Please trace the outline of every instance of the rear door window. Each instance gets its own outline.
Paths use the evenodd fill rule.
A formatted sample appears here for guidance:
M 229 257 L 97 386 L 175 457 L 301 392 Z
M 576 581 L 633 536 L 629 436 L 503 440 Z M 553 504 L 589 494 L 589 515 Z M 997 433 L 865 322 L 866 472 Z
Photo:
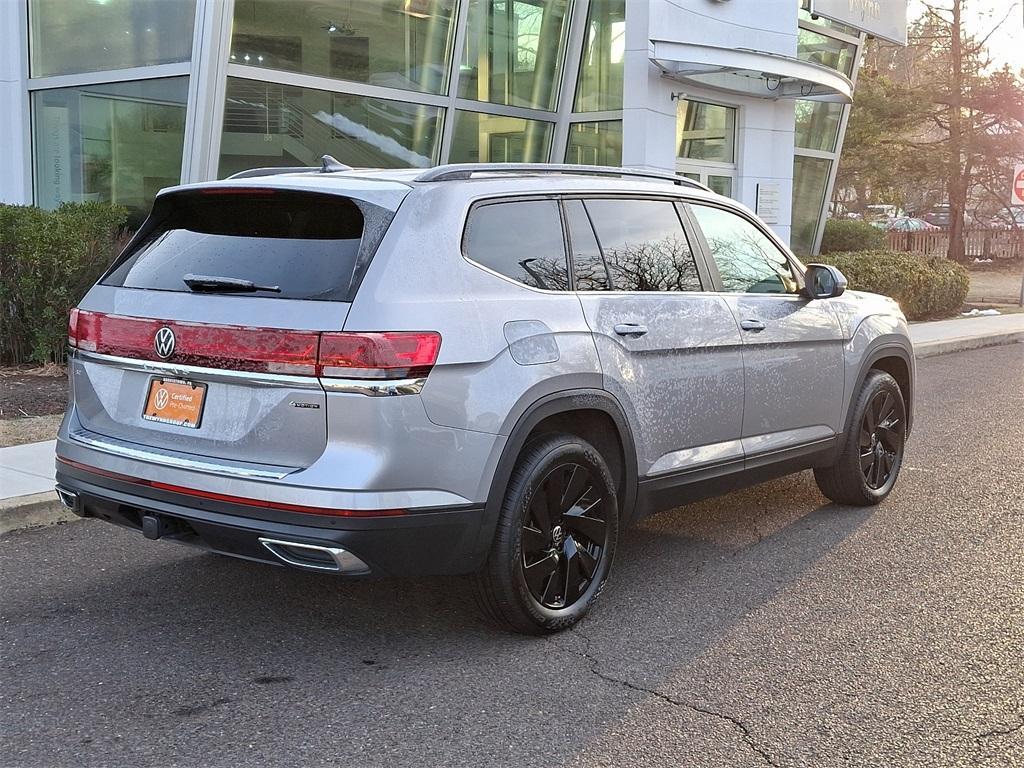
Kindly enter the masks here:
M 599 241 L 615 290 L 626 291 L 701 291 L 702 287 L 694 255 L 682 226 L 675 204 L 667 200 L 621 199 L 591 199 L 585 203 Z
M 562 291 L 569 290 L 569 281 L 561 219 L 557 202 L 552 200 L 522 200 L 489 203 L 476 206 L 470 212 L 463 242 L 464 256 L 476 263 L 522 284 L 536 288 Z
M 322 300 L 348 300 L 358 264 L 368 259 L 363 246 L 364 212 L 353 200 L 342 196 L 263 189 L 229 193 L 222 189 L 207 189 L 159 198 L 151 218 L 156 223 L 151 232 L 127 253 L 101 281 L 106 285 L 166 291 L 189 291 L 186 275 L 249 281 L 263 289 L 231 293 L 274 298 Z M 364 203 L 371 216 L 388 218 L 392 213 Z
M 577 290 L 582 291 L 609 290 L 609 285 L 607 270 L 589 218 L 581 200 L 569 199 L 564 202 L 565 213 Z

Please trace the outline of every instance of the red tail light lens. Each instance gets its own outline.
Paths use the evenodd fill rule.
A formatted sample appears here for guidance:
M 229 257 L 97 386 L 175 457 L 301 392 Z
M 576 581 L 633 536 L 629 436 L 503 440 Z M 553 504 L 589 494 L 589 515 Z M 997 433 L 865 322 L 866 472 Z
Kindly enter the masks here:
M 390 379 L 426 376 L 437 359 L 442 337 L 436 332 L 327 333 L 179 322 L 112 315 L 74 309 L 69 316 L 68 333 L 70 345 L 84 351 L 145 360 L 163 360 L 184 365 L 253 372 L 351 378 Z M 154 341 L 158 330 L 169 327 L 174 333 L 173 351 L 165 357 L 159 355 Z
M 321 335 L 319 362 L 322 376 L 330 377 L 369 378 L 400 378 L 425 376 L 436 362 L 441 342 L 440 334 L 433 332 L 370 332 L 364 333 L 325 333 Z

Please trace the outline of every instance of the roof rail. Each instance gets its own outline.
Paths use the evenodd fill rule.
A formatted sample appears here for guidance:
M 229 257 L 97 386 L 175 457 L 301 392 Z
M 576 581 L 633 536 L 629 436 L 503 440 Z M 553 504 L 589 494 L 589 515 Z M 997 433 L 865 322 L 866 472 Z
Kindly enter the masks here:
M 329 154 L 324 154 L 321 158 L 321 165 L 309 167 L 268 167 L 245 170 L 229 176 L 228 179 L 239 179 L 293 173 L 311 172 L 328 173 L 354 170 L 351 166 L 345 165 Z
M 638 178 L 663 181 L 711 192 L 710 188 L 691 179 L 666 172 L 649 170 L 586 165 L 551 164 L 535 163 L 460 163 L 436 166 L 421 173 L 414 180 L 418 182 L 431 182 L 470 179 L 476 174 L 541 174 L 595 176 Z

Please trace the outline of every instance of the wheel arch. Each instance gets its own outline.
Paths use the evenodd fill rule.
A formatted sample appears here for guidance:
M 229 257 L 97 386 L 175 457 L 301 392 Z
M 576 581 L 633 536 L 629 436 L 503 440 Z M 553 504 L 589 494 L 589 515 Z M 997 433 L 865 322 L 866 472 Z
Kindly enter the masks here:
M 913 400 L 915 393 L 915 367 L 913 354 L 904 344 L 897 342 L 880 343 L 866 354 L 861 364 L 856 381 L 847 405 L 847 411 L 844 423 L 849 428 L 857 396 L 871 370 L 879 370 L 892 376 L 900 387 L 904 397 L 907 419 L 907 437 L 911 433 L 913 422 Z
M 611 394 L 602 390 L 582 389 L 550 394 L 540 399 L 527 408 L 514 425 L 504 446 L 491 481 L 486 503 L 489 519 L 496 520 L 509 481 L 516 462 L 531 437 L 551 432 L 569 432 L 591 442 L 602 454 L 617 481 L 620 520 L 626 524 L 630 522 L 636 506 L 638 474 L 635 445 L 629 425 L 621 406 Z M 607 455 L 616 448 L 618 455 Z

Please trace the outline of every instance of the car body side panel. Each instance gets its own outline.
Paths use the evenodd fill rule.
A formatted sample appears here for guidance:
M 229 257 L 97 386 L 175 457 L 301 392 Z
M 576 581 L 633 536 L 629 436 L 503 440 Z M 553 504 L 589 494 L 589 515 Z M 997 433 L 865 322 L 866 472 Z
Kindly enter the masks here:
M 601 374 L 595 346 L 578 300 L 573 293 L 541 291 L 524 286 L 464 259 L 461 249 L 462 225 L 474 197 L 430 188 L 414 190 L 398 213 L 362 283 L 347 320 L 344 330 L 436 330 L 443 337 L 440 352 L 421 395 L 429 420 L 448 427 L 506 435 L 526 407 L 546 395 L 561 391 L 600 386 Z

